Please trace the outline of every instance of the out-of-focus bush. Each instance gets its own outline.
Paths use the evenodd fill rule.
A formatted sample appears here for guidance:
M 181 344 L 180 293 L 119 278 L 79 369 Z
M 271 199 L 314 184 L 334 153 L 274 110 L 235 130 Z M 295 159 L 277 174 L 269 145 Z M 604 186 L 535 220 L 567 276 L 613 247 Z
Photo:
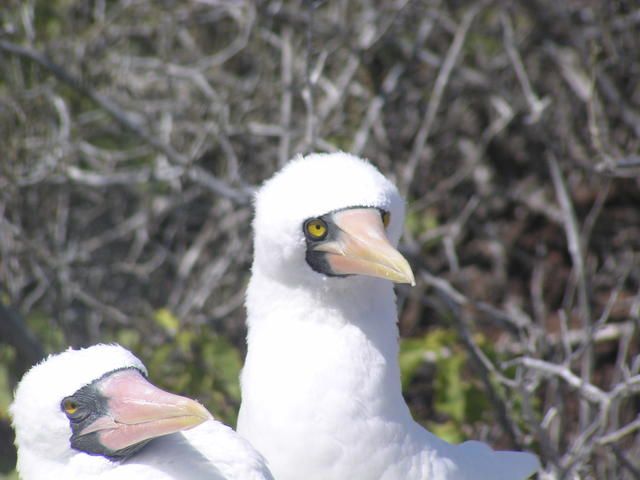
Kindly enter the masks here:
M 635 2 L 372 1 L 244 1 L 6 0 L 1 8 L 0 35 L 0 340 L 0 469 L 12 469 L 6 408 L 17 378 L 44 353 L 100 342 L 118 341 L 135 351 L 149 367 L 152 379 L 165 387 L 202 399 L 218 417 L 233 424 L 239 402 L 238 374 L 244 351 L 244 291 L 251 261 L 251 190 L 298 152 L 344 150 L 367 157 L 396 182 L 409 201 L 403 248 L 416 271 L 417 288 L 399 288 L 401 356 L 405 394 L 416 418 L 448 440 L 482 439 L 499 448 L 526 448 L 542 455 L 545 478 L 636 479 L 639 473 L 640 346 L 640 82 L 640 12 Z

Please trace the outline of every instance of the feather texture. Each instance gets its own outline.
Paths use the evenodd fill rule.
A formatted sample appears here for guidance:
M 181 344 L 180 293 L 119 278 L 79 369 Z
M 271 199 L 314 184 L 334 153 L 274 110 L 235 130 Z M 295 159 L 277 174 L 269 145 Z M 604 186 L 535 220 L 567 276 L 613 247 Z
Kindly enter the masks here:
M 396 306 L 392 283 L 386 279 L 364 276 L 330 277 L 312 270 L 305 260 L 305 241 L 301 226 L 306 219 L 340 209 L 365 206 L 379 208 L 392 213 L 386 236 L 396 246 L 401 233 L 404 217 L 404 204 L 395 187 L 368 162 L 344 153 L 316 154 L 293 160 L 259 190 L 255 198 L 254 241 L 255 247 L 252 274 L 247 293 L 248 352 L 241 379 L 243 397 L 237 430 L 265 454 L 277 479 L 333 479 L 508 480 L 525 479 L 537 469 L 538 461 L 534 455 L 518 452 L 495 452 L 484 443 L 474 442 L 452 445 L 436 437 L 414 421 L 402 396 L 398 361 L 398 338 Z
M 16 445 L 18 449 L 18 472 L 23 480 L 75 479 L 98 480 L 145 480 L 228 479 L 267 480 L 272 478 L 263 458 L 252 446 L 229 427 L 214 420 L 207 421 L 192 429 L 152 439 L 140 451 L 121 461 L 113 461 L 101 455 L 92 455 L 73 449 L 70 445 L 71 429 L 68 418 L 61 409 L 61 400 L 114 370 L 133 368 L 146 372 L 144 365 L 129 351 L 117 345 L 101 345 L 79 350 L 70 349 L 60 354 L 52 355 L 26 373 L 17 388 L 10 410 L 16 434 Z

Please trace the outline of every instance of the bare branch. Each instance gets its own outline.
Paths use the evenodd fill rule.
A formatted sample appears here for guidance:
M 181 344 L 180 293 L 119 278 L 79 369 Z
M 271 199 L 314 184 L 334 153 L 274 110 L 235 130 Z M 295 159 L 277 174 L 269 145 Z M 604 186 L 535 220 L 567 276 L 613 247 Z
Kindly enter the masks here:
M 292 126 L 291 119 L 291 115 L 293 96 L 292 92 L 293 84 L 293 74 L 292 49 L 291 40 L 292 34 L 291 29 L 286 28 L 283 34 L 282 43 L 282 78 L 283 94 L 280 113 L 281 117 L 281 124 L 280 122 L 281 133 L 279 151 L 279 164 L 281 168 L 290 158 L 291 131 Z
M 516 49 L 513 29 L 509 15 L 503 11 L 500 16 L 504 32 L 504 44 L 517 77 L 520 83 L 527 101 L 529 105 L 530 113 L 527 118 L 527 123 L 533 124 L 540 120 L 543 113 L 550 103 L 550 98 L 544 98 L 540 100 L 533 90 L 520 55 Z
M 597 387 L 591 384 L 586 382 L 580 377 L 571 372 L 567 366 L 553 364 L 545 361 L 527 357 L 523 357 L 512 360 L 506 364 L 515 363 L 524 365 L 546 375 L 553 375 L 561 378 L 572 387 L 580 391 L 584 396 L 588 400 L 595 403 L 606 403 L 610 400 L 607 394 Z
M 409 157 L 403 173 L 403 185 L 402 192 L 406 195 L 418 164 L 418 161 L 423 159 L 426 142 L 429 136 L 451 74 L 459 56 L 466 39 L 468 31 L 473 21 L 485 5 L 482 1 L 467 10 L 462 19 L 447 53 L 441 68 L 435 81 L 434 87 L 425 113 L 419 128 L 416 134 L 411 153 Z
M 0 39 L 0 49 L 13 53 L 32 60 L 53 73 L 62 81 L 90 98 L 104 110 L 119 124 L 124 128 L 130 131 L 147 143 L 164 154 L 176 164 L 181 165 L 190 164 L 189 160 L 178 153 L 168 144 L 162 142 L 145 131 L 138 120 L 138 116 L 124 111 L 113 102 L 95 90 L 87 83 L 69 74 L 66 70 L 35 50 L 17 45 Z M 188 170 L 190 178 L 196 181 L 200 181 L 215 193 L 240 201 L 248 201 L 248 193 L 228 187 L 224 182 L 216 178 L 211 174 L 198 167 L 193 167 Z

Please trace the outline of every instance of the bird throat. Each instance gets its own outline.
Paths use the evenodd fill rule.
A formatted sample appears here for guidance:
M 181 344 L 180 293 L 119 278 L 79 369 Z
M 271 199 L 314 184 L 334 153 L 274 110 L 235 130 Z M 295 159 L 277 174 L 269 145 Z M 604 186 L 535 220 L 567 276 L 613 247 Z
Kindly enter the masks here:
M 243 400 L 239 422 L 239 429 L 246 423 L 268 435 L 268 429 L 286 429 L 288 425 L 296 425 L 299 431 L 309 435 L 327 434 L 358 418 L 377 417 L 402 422 L 411 417 L 402 397 L 398 361 L 397 318 L 394 293 L 390 282 L 372 278 L 344 286 L 349 288 L 322 292 L 296 291 L 253 274 L 247 295 L 248 317 L 248 352 L 242 376 Z M 352 279 L 331 279 L 337 283 Z M 290 441 L 296 441 L 292 432 Z

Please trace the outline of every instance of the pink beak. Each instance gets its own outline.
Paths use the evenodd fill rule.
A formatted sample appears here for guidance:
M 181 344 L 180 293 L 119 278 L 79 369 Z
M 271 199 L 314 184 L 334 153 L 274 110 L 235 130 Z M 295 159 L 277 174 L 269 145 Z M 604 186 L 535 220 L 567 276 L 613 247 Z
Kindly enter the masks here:
M 109 449 L 116 451 L 152 438 L 192 428 L 207 420 L 212 419 L 211 414 L 197 401 L 170 393 L 155 387 L 138 370 L 129 369 L 116 372 L 103 380 L 98 387 L 102 395 L 108 399 L 108 415 L 101 417 L 81 431 L 80 436 L 97 431 L 100 442 Z
M 400 283 L 408 283 L 415 286 L 414 275 L 406 259 L 392 246 L 387 237 L 379 211 L 371 208 L 353 208 L 339 211 L 333 214 L 333 221 L 341 230 L 336 240 L 319 244 L 315 250 L 327 252 L 327 261 L 335 274 L 357 274 L 385 278 Z

